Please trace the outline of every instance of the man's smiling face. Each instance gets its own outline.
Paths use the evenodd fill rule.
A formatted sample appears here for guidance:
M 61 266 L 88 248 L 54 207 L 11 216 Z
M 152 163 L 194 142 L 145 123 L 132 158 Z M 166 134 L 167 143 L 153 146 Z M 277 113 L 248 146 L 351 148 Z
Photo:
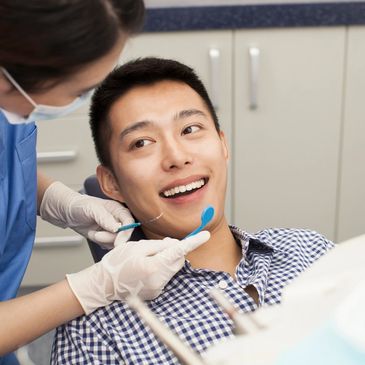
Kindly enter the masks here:
M 163 212 L 163 216 L 155 222 L 146 224 L 143 228 L 148 238 L 169 237 L 181 238 L 200 225 L 200 213 L 209 204 L 214 206 L 216 214 L 208 229 L 212 230 L 221 223 L 224 216 L 224 206 L 226 183 L 228 153 L 223 133 L 216 130 L 213 120 L 202 98 L 194 90 L 184 83 L 173 81 L 162 81 L 146 86 L 137 86 L 129 91 L 115 102 L 109 113 L 109 121 L 112 132 L 109 147 L 114 176 L 103 167 L 98 167 L 98 175 L 105 192 L 114 199 L 125 202 L 138 221 L 147 221 Z

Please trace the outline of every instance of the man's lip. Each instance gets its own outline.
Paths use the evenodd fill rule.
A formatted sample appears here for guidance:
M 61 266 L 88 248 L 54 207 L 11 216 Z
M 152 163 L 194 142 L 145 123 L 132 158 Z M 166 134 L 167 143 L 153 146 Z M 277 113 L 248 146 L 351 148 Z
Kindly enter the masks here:
M 164 187 L 160 192 L 160 194 L 167 190 L 169 190 L 178 186 L 185 185 L 187 185 L 193 182 L 203 179 L 206 181 L 208 180 L 208 177 L 203 175 L 194 175 L 183 179 L 179 179 L 175 180 Z

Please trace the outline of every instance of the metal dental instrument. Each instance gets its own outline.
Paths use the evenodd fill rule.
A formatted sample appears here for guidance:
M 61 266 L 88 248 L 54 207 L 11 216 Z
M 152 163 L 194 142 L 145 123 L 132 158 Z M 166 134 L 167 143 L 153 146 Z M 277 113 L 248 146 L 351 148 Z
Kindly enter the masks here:
M 204 229 L 207 224 L 211 221 L 214 215 L 214 207 L 210 205 L 209 205 L 202 211 L 201 218 L 201 225 L 189 234 L 183 239 L 185 239 L 198 233 Z
M 200 355 L 195 352 L 181 341 L 177 335 L 172 332 L 169 328 L 165 327 L 152 311 L 148 307 L 138 296 L 134 295 L 129 295 L 126 299 L 127 304 L 134 310 L 151 329 L 160 340 L 176 355 L 182 365 L 206 365 L 206 362 L 202 359 Z
M 209 291 L 209 295 L 216 301 L 216 303 L 220 305 L 222 309 L 226 312 L 233 322 L 235 327 L 233 332 L 237 335 L 245 335 L 254 333 L 261 329 L 261 327 L 252 317 L 249 312 L 243 315 L 239 313 L 236 309 L 228 300 L 221 290 L 217 289 L 218 288 L 214 288 Z
M 119 232 L 131 229 L 133 229 L 144 224 L 152 223 L 153 222 L 157 220 L 162 217 L 163 213 L 162 211 L 158 216 L 153 218 L 150 220 L 142 222 L 137 222 L 130 224 L 122 226 L 117 230 L 117 233 L 119 233 Z

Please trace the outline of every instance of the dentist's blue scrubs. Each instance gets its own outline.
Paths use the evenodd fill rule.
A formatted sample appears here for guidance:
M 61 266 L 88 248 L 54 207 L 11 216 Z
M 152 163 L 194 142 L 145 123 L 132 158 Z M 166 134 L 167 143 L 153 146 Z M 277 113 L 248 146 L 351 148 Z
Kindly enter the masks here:
M 35 123 L 14 125 L 8 123 L 5 113 L 0 109 L 0 301 L 8 300 L 15 297 L 21 282 L 31 255 L 35 236 L 36 217 L 37 195 L 36 140 L 37 132 Z M 13 354 L 0 358 L 0 365 L 18 364 Z

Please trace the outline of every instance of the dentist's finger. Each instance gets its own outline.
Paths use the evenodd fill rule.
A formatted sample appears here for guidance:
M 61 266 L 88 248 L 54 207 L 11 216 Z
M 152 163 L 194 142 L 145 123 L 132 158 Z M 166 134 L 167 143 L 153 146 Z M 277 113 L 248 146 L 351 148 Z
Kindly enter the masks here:
M 207 231 L 203 231 L 199 233 L 184 240 L 180 241 L 174 240 L 179 243 L 168 247 L 167 247 L 153 257 L 151 257 L 151 261 L 155 264 L 159 263 L 167 266 L 176 264 L 177 262 L 180 269 L 185 261 L 184 256 L 198 247 L 209 240 L 211 234 Z M 162 240 L 165 241 L 166 239 Z
M 165 250 L 178 245 L 180 242 L 179 240 L 171 238 L 166 238 L 162 240 L 151 240 L 129 241 L 124 244 L 129 245 L 133 244 L 139 251 L 141 257 L 152 257 Z M 117 234 L 115 243 L 115 247 L 120 246 L 119 240 L 123 240 L 122 234 L 129 231 L 123 231 Z
M 94 242 L 95 242 L 102 247 L 110 249 L 114 247 L 114 242 L 116 238 L 117 234 L 116 233 L 112 233 L 105 231 L 99 231 L 91 230 L 87 232 L 88 239 L 89 239 Z
M 191 236 L 183 240 L 182 240 L 180 244 L 183 248 L 184 255 L 186 255 L 190 252 L 194 250 L 206 242 L 210 239 L 210 232 L 208 231 L 202 231 L 197 234 L 193 236 Z
M 96 205 L 96 204 L 92 206 L 93 210 L 89 207 L 88 211 L 89 217 L 93 219 L 98 226 L 104 230 L 113 233 L 117 232 L 117 231 L 121 224 L 104 206 Z
M 125 207 L 119 203 L 115 202 L 113 202 L 118 204 L 116 206 L 115 204 L 115 208 L 112 212 L 113 216 L 123 224 L 121 225 L 126 225 L 134 223 L 135 221 L 128 208 Z
M 114 247 L 116 247 L 119 245 L 127 243 L 131 236 L 133 232 L 133 229 L 129 229 L 129 230 L 122 231 L 118 233 L 115 234 Z

